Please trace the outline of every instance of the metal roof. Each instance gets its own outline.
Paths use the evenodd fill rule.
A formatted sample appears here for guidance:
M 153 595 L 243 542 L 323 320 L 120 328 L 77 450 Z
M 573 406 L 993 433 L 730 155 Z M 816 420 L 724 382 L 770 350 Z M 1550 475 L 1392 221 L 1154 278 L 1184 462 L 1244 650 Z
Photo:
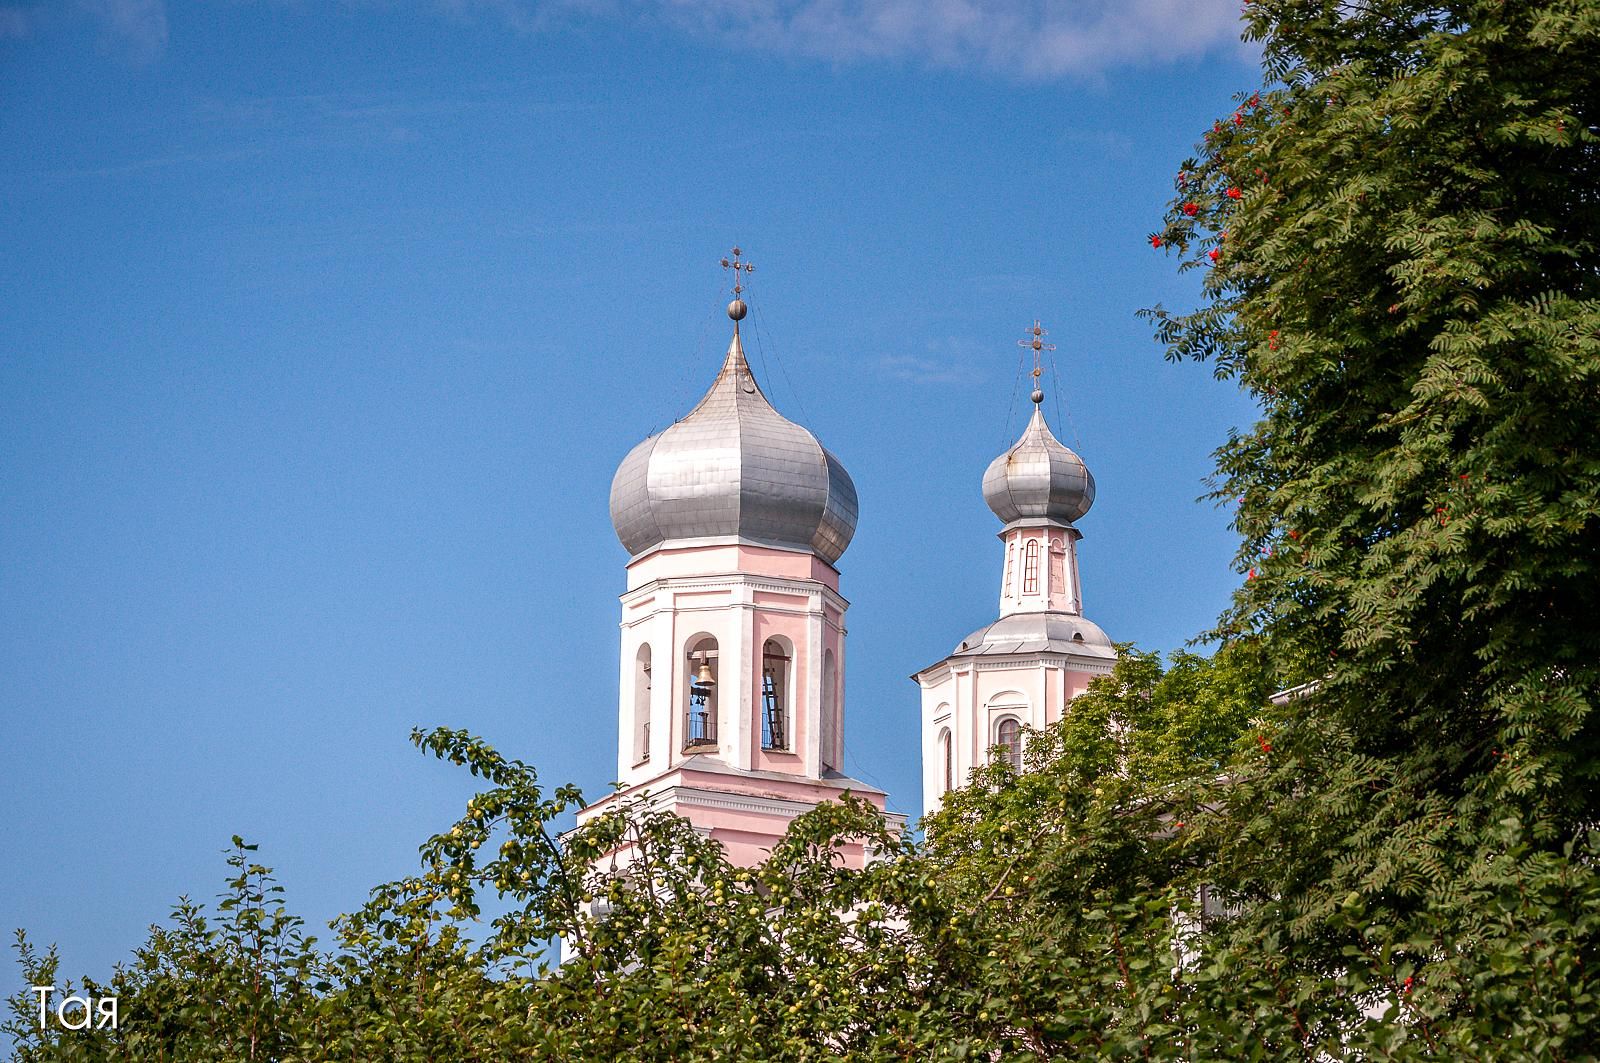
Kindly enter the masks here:
M 1064 653 L 1097 658 L 1114 659 L 1115 650 L 1111 640 L 1099 626 L 1077 614 L 1057 611 L 1013 613 L 973 632 L 956 647 L 950 656 L 958 657 L 1045 653 Z
M 1017 443 L 991 463 L 983 477 L 983 491 L 986 502 L 999 518 L 1006 523 L 1024 519 L 1050 518 L 1072 522 L 1087 513 L 1096 497 L 1094 480 L 1081 458 L 1054 438 L 1037 404 L 1029 424 Z
M 853 483 L 842 465 L 809 431 L 778 414 L 761 391 L 749 367 L 736 329 L 720 372 L 705 395 L 689 414 L 662 432 L 645 439 L 626 456 L 614 476 L 610 498 L 611 517 L 620 542 L 635 556 L 667 541 L 727 538 L 811 551 L 829 563 L 835 562 L 849 545 L 858 519 L 858 501 Z

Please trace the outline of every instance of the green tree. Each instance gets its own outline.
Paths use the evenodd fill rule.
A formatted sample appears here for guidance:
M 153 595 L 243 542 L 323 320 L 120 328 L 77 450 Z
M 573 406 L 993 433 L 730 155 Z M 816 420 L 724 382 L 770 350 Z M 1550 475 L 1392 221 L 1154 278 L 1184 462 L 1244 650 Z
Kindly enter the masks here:
M 1073 760 L 1087 785 L 1107 774 L 1123 777 L 1141 790 L 1222 773 L 1232 756 L 1236 742 L 1264 712 L 1273 687 L 1260 640 L 1241 639 L 1223 647 L 1210 659 L 1188 651 L 1175 652 L 1165 667 L 1159 656 L 1122 645 L 1112 675 L 1095 679 L 1084 693 L 1073 700 L 1063 722 L 1061 750 L 1048 747 L 1052 755 Z
M 80 1033 L 38 1028 L 32 997 L 18 993 L 7 1030 L 18 1038 L 18 1063 L 64 1060 L 710 1060 L 957 1059 L 990 1052 L 1044 1058 L 1069 1048 L 1126 1049 L 1168 1036 L 1181 1017 L 1184 987 L 1170 976 L 1184 930 L 1173 912 L 1193 906 L 1177 846 L 1172 785 L 1216 773 L 1219 751 L 1259 709 L 1265 684 L 1257 655 L 1239 648 L 1214 661 L 1182 653 L 1167 673 L 1155 657 L 1130 651 L 1088 697 L 1104 710 L 1030 736 L 1027 772 L 1015 774 L 1003 759 L 948 798 L 922 845 L 891 834 L 873 807 L 849 796 L 798 818 L 761 868 L 732 867 L 720 847 L 677 818 L 627 803 L 558 838 L 553 828 L 582 797 L 568 787 L 546 795 L 533 770 L 462 731 L 415 732 L 416 745 L 487 780 L 457 821 L 422 844 L 420 874 L 377 887 L 361 910 L 334 921 L 339 947 L 324 952 L 287 910 L 269 872 L 239 838 L 228 858 L 235 874 L 212 914 L 185 901 L 98 993 L 119 996 L 121 1028 Z M 22 946 L 27 984 L 54 984 L 56 963 Z M 869 841 L 884 857 L 860 871 L 845 865 L 843 845 Z M 548 950 L 553 937 L 565 937 L 571 955 L 558 967 Z
M 235 836 L 226 860 L 233 873 L 212 914 L 184 897 L 172 911 L 170 925 L 152 927 L 148 941 L 104 983 L 86 978 L 77 991 L 87 996 L 119 998 L 119 1029 L 94 1028 L 70 1033 L 38 1026 L 38 998 L 27 987 L 57 985 L 58 961 L 53 950 L 39 956 L 19 930 L 16 943 L 26 987 L 11 999 L 12 1018 L 2 1028 L 15 1039 L 18 1060 L 123 1058 L 196 1060 L 279 1059 L 294 1046 L 294 1024 L 307 1012 L 326 973 L 326 959 L 315 947 L 315 938 L 301 934 L 302 920 L 289 913 L 269 869 L 253 860 L 254 847 Z M 137 1021 L 128 1022 L 127 1003 L 137 1008 Z M 75 992 L 70 981 L 59 988 L 63 996 Z
M 1315 687 L 1279 709 L 1258 750 L 1213 798 L 1225 811 L 1204 821 L 1218 877 L 1242 905 L 1234 948 L 1282 934 L 1281 988 L 1333 1014 L 1344 1044 L 1387 1053 L 1502 1059 L 1590 1058 L 1597 1037 L 1594 834 L 1600 734 L 1593 711 L 1600 671 L 1600 554 L 1594 546 L 1600 502 L 1600 151 L 1600 6 L 1589 0 L 1535 3 L 1265 0 L 1247 6 L 1250 34 L 1264 45 L 1269 82 L 1216 124 L 1177 176 L 1177 196 L 1153 244 L 1175 248 L 1185 269 L 1203 269 L 1205 302 L 1191 314 L 1152 312 L 1172 357 L 1207 359 L 1258 396 L 1263 417 L 1219 450 L 1218 496 L 1236 502 L 1245 583 L 1218 633 L 1262 638 L 1278 667 Z M 1391 1015 L 1383 1024 L 1336 1012 L 1339 998 Z M 1294 1037 L 1307 1046 L 1320 1036 L 1309 1022 Z

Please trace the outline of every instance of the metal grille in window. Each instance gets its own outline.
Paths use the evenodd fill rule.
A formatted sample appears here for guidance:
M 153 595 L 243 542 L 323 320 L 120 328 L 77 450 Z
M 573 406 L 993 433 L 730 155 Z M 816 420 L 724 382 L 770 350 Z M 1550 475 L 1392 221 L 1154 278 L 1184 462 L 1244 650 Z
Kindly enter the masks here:
M 1039 560 L 1039 542 L 1035 540 L 1029 540 L 1026 545 L 1024 553 L 1023 593 L 1029 595 L 1038 593 Z
M 691 686 L 689 705 L 687 713 L 685 747 L 717 744 L 716 723 L 710 688 L 702 686 Z
M 771 665 L 763 669 L 762 714 L 762 743 L 764 748 L 782 750 L 788 748 L 781 686 L 780 667 Z

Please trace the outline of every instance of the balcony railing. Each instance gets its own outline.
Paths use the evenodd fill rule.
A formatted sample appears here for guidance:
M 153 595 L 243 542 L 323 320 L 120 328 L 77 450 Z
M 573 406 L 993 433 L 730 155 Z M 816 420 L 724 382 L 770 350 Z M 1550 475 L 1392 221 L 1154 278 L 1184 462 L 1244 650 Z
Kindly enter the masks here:
M 717 742 L 715 713 L 711 707 L 693 698 L 686 714 L 684 748 L 692 748 L 706 746 L 715 746 Z

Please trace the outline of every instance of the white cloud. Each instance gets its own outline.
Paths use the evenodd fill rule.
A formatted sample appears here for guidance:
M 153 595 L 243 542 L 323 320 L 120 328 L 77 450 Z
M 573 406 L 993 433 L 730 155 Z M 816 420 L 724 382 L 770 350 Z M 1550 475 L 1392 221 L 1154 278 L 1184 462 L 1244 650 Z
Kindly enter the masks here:
M 626 21 L 690 35 L 730 49 L 750 49 L 842 63 L 901 61 L 950 68 L 978 68 L 1034 81 L 1068 75 L 1093 75 L 1120 64 L 1148 65 L 1227 50 L 1242 54 L 1238 0 L 425 0 L 436 9 L 455 16 L 493 19 L 521 33 L 543 33 L 582 21 Z M 166 0 L 76 0 L 101 26 L 101 47 L 142 63 L 159 58 L 168 43 Z M 29 36 L 34 28 L 29 7 L 0 5 L 0 38 Z M 418 0 L 344 0 L 357 7 L 414 6 Z
M 746 47 L 848 63 L 903 59 L 943 67 L 977 67 L 1031 79 L 1097 72 L 1121 63 L 1146 64 L 1238 47 L 1240 24 L 1238 0 L 436 0 L 442 7 L 458 13 L 479 12 L 495 16 L 522 30 L 537 31 L 580 17 L 624 17 L 665 24 L 733 48 Z
M 101 24 L 101 46 L 136 62 L 148 62 L 160 57 L 168 41 L 168 24 L 164 0 L 79 0 L 80 5 Z

